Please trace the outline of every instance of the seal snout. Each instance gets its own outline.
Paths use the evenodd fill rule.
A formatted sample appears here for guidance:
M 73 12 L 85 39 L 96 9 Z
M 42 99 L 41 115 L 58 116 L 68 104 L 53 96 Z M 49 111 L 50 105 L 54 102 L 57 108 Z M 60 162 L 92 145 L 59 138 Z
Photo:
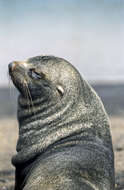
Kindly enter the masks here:
M 17 67 L 21 67 L 26 68 L 27 67 L 27 63 L 24 62 L 14 61 L 10 63 L 9 63 L 8 67 L 9 69 L 9 73 L 12 73 Z
M 10 74 L 12 71 L 13 73 L 13 71 L 16 66 L 16 62 L 11 62 L 8 66 Z

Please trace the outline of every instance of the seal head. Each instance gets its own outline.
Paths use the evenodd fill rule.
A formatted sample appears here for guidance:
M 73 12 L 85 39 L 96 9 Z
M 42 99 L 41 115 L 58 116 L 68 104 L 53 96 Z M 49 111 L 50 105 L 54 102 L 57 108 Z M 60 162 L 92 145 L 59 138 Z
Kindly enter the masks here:
M 79 109 L 86 111 L 86 109 L 84 105 L 85 103 L 83 99 L 79 102 L 79 98 L 82 90 L 82 81 L 80 76 L 76 69 L 69 63 L 63 59 L 49 56 L 40 56 L 31 58 L 25 62 L 14 62 L 9 65 L 9 72 L 13 82 L 20 93 L 18 101 L 18 110 L 19 132 L 20 132 L 19 139 L 17 146 L 17 151 L 21 158 L 23 154 L 26 146 L 26 154 L 23 158 L 27 159 L 31 145 L 32 143 L 31 154 L 33 153 L 33 146 L 35 146 L 34 140 L 31 144 L 33 137 L 38 140 L 36 143 L 37 148 L 35 147 L 35 154 L 38 147 L 38 141 L 40 144 L 40 151 L 44 149 L 47 146 L 59 139 L 63 138 L 68 135 L 74 131 L 79 130 L 82 125 L 77 129 L 75 128 L 71 129 L 72 127 L 66 131 L 66 128 L 69 127 L 69 123 L 75 122 L 82 118 L 81 113 Z M 35 135 L 37 133 L 38 137 L 41 130 L 40 140 L 37 139 Z M 64 130 L 64 125 L 67 125 L 66 127 Z M 29 144 L 29 139 L 31 136 L 30 142 Z M 29 147 L 27 152 L 27 146 Z M 78 112 L 75 110 L 78 109 Z M 79 104 L 78 106 L 77 101 Z M 71 117 L 70 119 L 69 114 Z

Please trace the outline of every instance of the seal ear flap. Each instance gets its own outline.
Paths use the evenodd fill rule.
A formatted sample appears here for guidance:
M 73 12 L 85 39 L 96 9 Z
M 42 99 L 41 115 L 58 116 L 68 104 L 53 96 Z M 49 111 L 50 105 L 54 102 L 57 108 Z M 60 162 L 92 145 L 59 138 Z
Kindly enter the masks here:
M 63 87 L 59 84 L 58 86 L 57 84 L 57 90 L 62 98 L 63 94 L 64 96 L 64 91 Z

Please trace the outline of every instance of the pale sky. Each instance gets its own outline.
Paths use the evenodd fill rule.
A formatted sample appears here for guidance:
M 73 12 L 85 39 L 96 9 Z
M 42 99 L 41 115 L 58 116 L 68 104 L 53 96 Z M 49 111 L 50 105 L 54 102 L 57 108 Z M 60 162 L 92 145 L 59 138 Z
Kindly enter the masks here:
M 42 54 L 47 54 L 62 57 L 66 59 L 76 66 L 76 67 L 85 78 L 89 80 L 112 80 L 116 81 L 120 80 L 124 80 L 124 24 L 123 20 L 124 16 L 124 0 L 64 0 L 60 1 L 56 0 L 20 0 L 22 1 L 14 0 L 0 0 L 0 85 L 8 84 L 7 71 L 8 63 L 14 60 L 24 60 L 30 57 Z

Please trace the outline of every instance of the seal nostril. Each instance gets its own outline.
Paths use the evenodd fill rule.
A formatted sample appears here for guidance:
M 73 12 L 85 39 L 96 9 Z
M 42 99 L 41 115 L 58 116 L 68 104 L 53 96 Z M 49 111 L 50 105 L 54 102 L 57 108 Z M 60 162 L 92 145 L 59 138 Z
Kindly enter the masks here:
M 15 67 L 15 63 L 13 62 L 12 62 L 8 65 L 9 71 L 10 72 L 12 72 L 13 71 Z

